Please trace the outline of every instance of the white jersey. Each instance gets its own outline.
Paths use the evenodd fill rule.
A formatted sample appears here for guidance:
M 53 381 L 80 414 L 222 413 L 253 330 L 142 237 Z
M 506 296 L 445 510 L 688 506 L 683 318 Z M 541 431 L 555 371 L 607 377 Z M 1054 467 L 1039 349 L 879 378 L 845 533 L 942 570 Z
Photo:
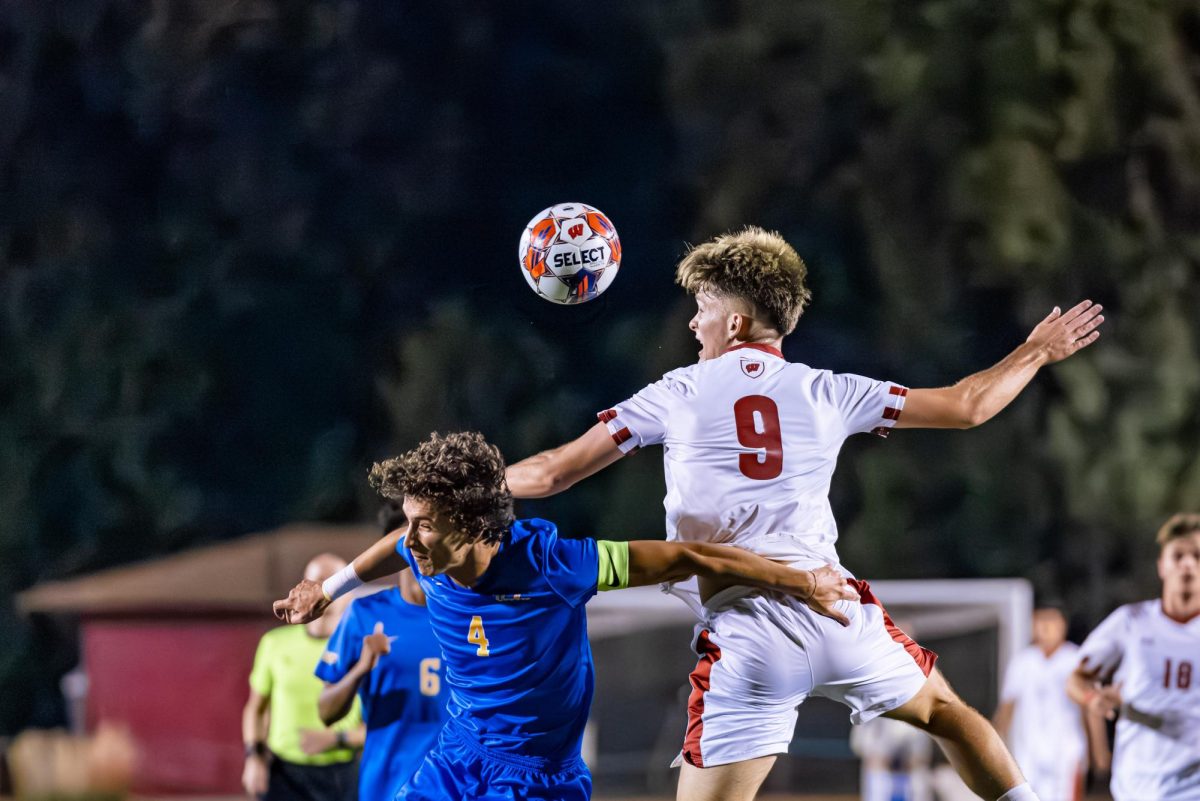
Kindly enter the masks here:
M 1195 673 L 1200 667 L 1200 616 L 1182 624 L 1165 615 L 1159 599 L 1120 606 L 1094 630 L 1080 649 L 1081 664 L 1089 669 L 1101 668 L 1101 678 L 1121 685 L 1123 706 L 1116 728 L 1111 790 L 1116 801 L 1200 801 L 1200 676 Z
M 1075 798 L 1079 776 L 1086 770 L 1087 742 L 1081 709 L 1067 694 L 1065 685 L 1079 662 L 1079 646 L 1065 641 L 1048 658 L 1038 646 L 1025 647 L 1013 658 L 1007 668 L 999 700 L 1013 703 L 1013 715 L 1008 738 L 1013 756 L 1042 801 Z
M 885 435 L 901 414 L 907 389 L 898 385 L 787 362 L 780 351 L 768 346 L 753 344 L 734 347 L 719 357 L 672 371 L 600 417 L 623 452 L 659 443 L 664 446 L 667 539 L 732 544 L 803 567 L 839 562 L 835 547 L 837 531 L 827 496 L 842 442 L 854 433 L 871 432 Z

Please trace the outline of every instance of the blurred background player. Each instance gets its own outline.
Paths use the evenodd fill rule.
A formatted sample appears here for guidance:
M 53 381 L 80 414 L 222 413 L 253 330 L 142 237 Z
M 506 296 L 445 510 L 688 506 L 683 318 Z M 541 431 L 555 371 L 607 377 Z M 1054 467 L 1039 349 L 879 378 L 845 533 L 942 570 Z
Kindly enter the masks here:
M 1163 586 L 1160 598 L 1119 606 L 1087 637 L 1080 650 L 1080 660 L 1067 685 L 1071 697 L 1093 714 L 1110 719 L 1117 718 L 1110 790 L 1115 801 L 1193 801 L 1200 798 L 1200 689 L 1195 672 L 1200 665 L 1200 514 L 1176 514 L 1161 527 L 1156 538 L 1160 551 L 1156 567 Z
M 1042 367 L 1066 358 L 1098 339 L 1101 307 L 1086 300 L 1065 312 L 1056 307 L 1015 350 L 997 364 L 945 388 L 918 389 L 788 362 L 780 349 L 810 299 L 805 262 L 780 235 L 752 226 L 717 237 L 691 250 L 679 263 L 675 280 L 695 298 L 697 310 L 689 325 L 700 345 L 699 364 L 677 369 L 599 416 L 600 421 L 579 439 L 519 462 L 509 469 L 508 482 L 516 498 L 541 497 L 559 492 L 641 447 L 663 444 L 668 540 L 727 542 L 799 567 L 837 563 L 837 529 L 827 495 L 839 452 L 847 436 L 871 432 L 885 437 L 891 428 L 970 428 L 993 418 L 1019 394 Z M 683 801 L 729 801 L 753 798 L 779 753 L 785 753 L 793 736 L 798 704 L 810 695 L 824 695 L 848 705 L 855 725 L 887 713 L 934 734 L 968 786 L 985 800 L 1026 801 L 1035 797 L 996 732 L 980 714 L 966 705 L 932 667 L 936 657 L 895 627 L 864 581 L 855 583 L 864 603 L 852 607 L 853 628 L 848 632 L 813 618 L 805 608 L 724 584 L 674 588 L 701 618 L 696 639 L 704 683 L 697 683 L 682 751 L 677 797 Z
M 271 801 L 353 801 L 358 797 L 354 748 L 361 747 L 364 737 L 359 707 L 356 700 L 350 715 L 333 729 L 327 729 L 318 714 L 318 701 L 323 684 L 312 672 L 322 658 L 331 632 L 337 625 L 346 601 L 331 609 L 331 615 L 300 626 L 281 626 L 266 633 L 260 640 L 249 681 L 251 693 L 243 711 L 242 729 L 246 755 L 242 782 L 247 793 Z M 331 554 L 319 554 L 307 564 L 304 575 L 310 581 L 323 581 L 345 567 L 345 560 Z
M 850 748 L 860 759 L 860 796 L 863 801 L 932 801 L 932 772 L 933 742 L 929 735 L 912 726 L 886 717 L 880 716 L 851 728 Z M 912 636 L 915 632 L 912 621 L 897 621 L 897 626 Z
M 1046 603 L 1035 609 L 1032 621 L 1033 643 L 1016 654 L 1007 666 L 994 721 L 997 730 L 1006 740 L 1019 766 L 1042 801 L 1078 801 L 1082 796 L 1087 764 L 1087 739 L 1083 713 L 1067 694 L 1066 682 L 1078 664 L 1078 646 L 1066 640 L 1067 619 L 1058 605 Z M 1098 735 L 1105 736 L 1101 725 Z
M 350 711 L 357 691 L 366 731 L 359 767 L 359 799 L 390 801 L 413 774 L 435 742 L 445 719 L 447 693 L 443 688 L 442 655 L 425 608 L 425 596 L 411 570 L 399 572 L 398 586 L 353 600 L 327 645 L 315 674 L 327 684 L 320 694 L 319 709 L 322 720 L 330 726 Z M 390 501 L 379 511 L 384 536 L 403 529 L 407 522 L 399 505 Z
M 860 782 L 861 801 L 932 801 L 932 771 L 933 742 L 929 735 L 905 723 L 881 716 L 851 728 L 850 747 L 861 759 Z
M 738 549 L 703 544 L 654 541 L 618 542 L 559 538 L 555 525 L 543 520 L 515 520 L 502 455 L 478 433 L 454 433 L 443 437 L 436 434 L 406 454 L 373 466 L 370 483 L 385 497 L 402 501 L 408 528 L 385 537 L 324 584 L 304 579 L 273 607 L 288 622 L 304 622 L 320 615 L 330 601 L 358 584 L 413 566 L 426 596 L 427 606 L 446 664 L 450 714 L 437 743 L 397 798 L 412 801 L 505 799 L 583 801 L 591 796 L 591 775 L 579 752 L 594 687 L 593 666 L 583 605 L 598 591 L 648 585 L 703 574 L 803 597 L 808 604 L 844 624 L 845 618 L 832 606 L 857 597 L 840 575 L 826 566 L 813 571 L 794 570 Z

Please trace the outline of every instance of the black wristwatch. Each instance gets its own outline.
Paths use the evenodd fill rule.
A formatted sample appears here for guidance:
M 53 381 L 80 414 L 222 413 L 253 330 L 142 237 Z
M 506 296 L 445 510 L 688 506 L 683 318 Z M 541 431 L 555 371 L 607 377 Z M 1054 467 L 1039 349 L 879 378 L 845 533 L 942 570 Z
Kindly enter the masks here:
M 259 741 L 244 745 L 244 752 L 245 758 L 249 758 L 253 756 L 265 757 L 267 752 L 266 746 L 263 741 Z
M 349 747 L 347 741 L 346 732 L 343 730 L 338 730 L 335 737 L 336 747 L 340 749 L 345 749 Z

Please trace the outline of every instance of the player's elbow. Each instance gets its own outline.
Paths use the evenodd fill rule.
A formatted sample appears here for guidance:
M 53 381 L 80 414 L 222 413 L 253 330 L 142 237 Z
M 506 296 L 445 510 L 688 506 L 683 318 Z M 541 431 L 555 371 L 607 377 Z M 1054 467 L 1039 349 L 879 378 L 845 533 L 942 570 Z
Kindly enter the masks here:
M 324 692 L 319 696 L 318 703 L 318 715 L 320 719 L 325 726 L 331 726 L 340 720 L 344 715 L 343 710 L 339 709 L 333 698 L 328 693 Z

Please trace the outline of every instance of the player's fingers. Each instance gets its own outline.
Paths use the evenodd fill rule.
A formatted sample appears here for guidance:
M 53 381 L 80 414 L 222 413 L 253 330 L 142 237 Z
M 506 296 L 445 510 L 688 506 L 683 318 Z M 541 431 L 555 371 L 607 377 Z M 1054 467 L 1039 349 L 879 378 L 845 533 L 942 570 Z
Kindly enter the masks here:
M 374 634 L 384 634 L 384 625 L 382 621 L 377 621 L 374 627 Z
M 1090 345 L 1099 339 L 1100 335 L 1100 331 L 1094 331 L 1085 337 L 1075 340 L 1072 344 L 1073 350 L 1076 351 L 1080 350 Z
M 1083 300 L 1065 312 L 1061 314 L 1061 322 L 1065 324 L 1069 324 L 1082 314 L 1088 310 L 1094 305 L 1092 301 L 1088 300 Z
M 1105 318 L 1102 316 L 1097 316 L 1090 319 L 1073 329 L 1072 335 L 1076 337 L 1080 337 L 1096 329 L 1099 325 L 1103 323 Z
M 1053 321 L 1061 315 L 1061 309 L 1056 305 L 1045 318 L 1041 322 L 1039 325 L 1049 323 Z

